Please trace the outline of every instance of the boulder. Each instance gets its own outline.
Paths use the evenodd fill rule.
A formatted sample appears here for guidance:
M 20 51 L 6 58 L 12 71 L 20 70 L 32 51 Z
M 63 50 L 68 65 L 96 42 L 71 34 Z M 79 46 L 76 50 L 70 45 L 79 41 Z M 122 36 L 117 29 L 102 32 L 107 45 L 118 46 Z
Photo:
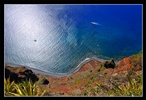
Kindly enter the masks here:
M 48 85 L 49 83 L 49 81 L 47 79 L 43 79 L 42 82 L 43 85 Z
M 24 67 L 17 67 L 5 66 L 5 77 L 6 79 L 10 77 L 10 82 L 15 81 L 16 83 L 19 82 L 23 81 L 30 80 L 34 83 L 34 82 L 38 81 L 38 77 L 30 70 Z

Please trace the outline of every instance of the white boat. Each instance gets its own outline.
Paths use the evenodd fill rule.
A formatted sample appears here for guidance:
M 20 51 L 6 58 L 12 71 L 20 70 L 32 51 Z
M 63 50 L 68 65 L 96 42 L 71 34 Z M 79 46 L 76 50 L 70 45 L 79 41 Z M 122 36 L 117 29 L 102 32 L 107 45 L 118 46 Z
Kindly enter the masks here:
M 95 22 L 91 22 L 91 24 L 97 25 L 101 25 L 99 23 Z

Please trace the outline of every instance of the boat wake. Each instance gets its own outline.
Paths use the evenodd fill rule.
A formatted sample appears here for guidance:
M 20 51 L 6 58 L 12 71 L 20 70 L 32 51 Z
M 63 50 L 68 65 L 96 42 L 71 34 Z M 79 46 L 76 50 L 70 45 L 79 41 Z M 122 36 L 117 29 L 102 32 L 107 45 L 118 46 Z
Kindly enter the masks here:
M 96 22 L 91 22 L 91 24 L 96 25 L 102 25 Z

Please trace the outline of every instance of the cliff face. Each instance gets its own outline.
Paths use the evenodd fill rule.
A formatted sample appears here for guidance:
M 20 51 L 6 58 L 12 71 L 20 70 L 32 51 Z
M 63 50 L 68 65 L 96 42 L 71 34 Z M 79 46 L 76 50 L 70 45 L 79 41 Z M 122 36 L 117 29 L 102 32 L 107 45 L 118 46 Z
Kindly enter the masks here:
M 82 72 L 86 71 L 90 71 L 91 72 L 96 70 L 94 69 L 96 69 L 100 66 L 101 62 L 96 60 L 92 60 L 82 66 L 77 72 L 71 75 L 72 76 L 76 76 L 80 74 Z
M 142 52 L 141 50 L 138 54 L 130 56 L 130 57 L 125 58 L 120 61 L 119 60 L 118 66 L 114 71 L 114 73 L 117 73 L 127 71 L 134 70 L 132 71 L 137 71 L 142 70 Z
M 98 86 L 100 85 L 98 84 L 105 84 L 101 87 L 106 90 L 111 89 L 112 89 L 112 87 L 109 81 L 111 78 L 117 76 L 116 81 L 121 85 L 127 84 L 127 82 L 126 75 L 124 74 L 122 76 L 118 73 L 128 73 L 130 71 L 138 72 L 142 70 L 142 52 L 138 53 L 140 54 L 133 55 L 129 57 L 123 59 L 117 63 L 115 63 L 113 59 L 112 59 L 108 61 L 102 62 L 94 60 L 92 60 L 82 66 L 77 72 L 72 74 L 73 75 L 66 76 L 59 78 L 37 74 L 33 73 L 32 71 L 27 69 L 24 67 L 18 67 L 14 68 L 9 66 L 5 66 L 5 78 L 9 78 L 7 77 L 10 76 L 12 82 L 13 80 L 17 82 L 21 80 L 25 81 L 26 79 L 30 79 L 38 82 L 38 84 L 44 85 L 44 89 L 49 89 L 50 91 L 50 95 L 66 95 L 66 96 L 79 94 L 86 93 L 84 92 L 89 93 L 88 95 L 93 94 L 87 91 L 91 89 L 91 87 L 94 88 Z M 136 74 L 133 74 L 134 77 L 136 77 Z M 99 94 L 94 94 L 97 95 Z

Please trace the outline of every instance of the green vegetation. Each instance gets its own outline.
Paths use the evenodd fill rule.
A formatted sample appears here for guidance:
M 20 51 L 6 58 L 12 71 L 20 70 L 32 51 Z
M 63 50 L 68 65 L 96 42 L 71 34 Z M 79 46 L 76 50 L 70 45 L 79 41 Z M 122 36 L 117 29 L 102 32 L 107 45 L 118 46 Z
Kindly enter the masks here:
M 104 66 L 105 62 L 102 62 L 100 65 L 100 69 L 99 67 L 98 72 L 102 71 L 106 68 Z
M 97 71 L 100 72 L 102 68 L 104 71 L 103 67 L 106 68 L 113 68 L 113 69 L 118 66 L 116 65 L 113 58 L 111 58 L 111 59 L 101 63 L 100 66 L 99 70 Z
M 141 62 L 142 60 L 142 50 L 137 54 L 133 55 L 129 58 L 131 58 L 131 62 L 135 63 L 136 64 Z
M 6 80 L 5 78 L 4 83 L 4 92 L 5 96 L 43 96 L 45 94 L 46 90 L 43 90 L 36 85 L 36 83 L 32 83 L 29 79 L 29 81 L 24 81 L 20 83 L 16 83 L 13 81 L 14 82 L 10 82 L 10 78 L 9 78 Z
M 14 81 L 12 82 L 10 82 L 10 78 L 9 78 L 6 80 L 5 78 L 4 83 L 4 93 L 6 96 L 10 96 L 11 94 L 11 93 L 15 92 L 15 90 L 14 85 L 15 85 Z
M 138 78 L 137 80 L 133 79 L 133 81 L 128 74 L 127 76 L 128 82 L 126 85 L 122 85 L 118 84 L 113 81 L 109 81 L 111 82 L 108 84 L 112 84 L 111 89 L 109 88 L 111 87 L 109 87 L 103 83 L 98 83 L 97 86 L 93 87 L 92 87 L 88 84 L 89 83 L 85 84 L 84 92 L 81 94 L 79 95 L 84 96 L 142 96 L 142 88 L 143 90 L 142 81 L 142 74 L 141 74 L 137 76 L 139 77 Z
M 42 76 L 40 75 L 39 79 L 36 83 L 32 83 L 30 80 L 17 83 L 13 82 L 10 82 L 10 78 L 4 80 L 4 92 L 5 96 L 51 96 L 49 95 L 56 96 L 142 96 L 143 85 L 142 84 L 142 74 L 143 74 L 141 69 L 142 67 L 142 52 L 141 50 L 138 54 L 130 56 L 127 61 L 127 65 L 128 65 L 133 68 L 133 69 L 129 71 L 122 71 L 118 73 L 113 73 L 114 70 L 118 69 L 118 64 L 114 63 L 114 60 L 112 59 L 108 61 L 102 63 L 94 69 L 94 68 L 80 72 L 73 76 L 72 75 L 62 79 L 60 78 L 53 78 L 46 76 Z M 45 85 L 42 84 L 42 79 L 43 79 L 45 78 L 49 79 L 49 84 Z
M 114 80 L 118 80 L 120 79 L 116 76 L 113 76 L 113 78 L 109 83 L 105 82 L 100 82 L 100 79 L 98 82 L 97 78 L 93 77 L 92 75 L 84 80 L 85 82 L 84 87 L 82 84 L 81 86 L 83 87 L 79 89 L 83 92 L 78 93 L 74 93 L 74 91 L 69 95 L 72 96 L 142 96 L 142 88 L 143 90 L 142 81 L 142 74 L 136 74 L 138 78 L 132 78 L 132 75 L 134 74 L 127 74 L 127 77 L 126 77 L 128 81 L 127 81 L 126 85 L 122 85 L 115 82 L 114 81 Z M 6 81 L 6 79 L 4 80 L 5 86 L 5 96 L 48 96 L 50 95 L 45 92 L 48 92 L 44 86 L 38 85 L 35 83 L 31 83 L 31 81 L 24 81 L 20 83 L 10 82 L 10 81 L 9 77 Z M 81 84 L 82 79 L 78 78 L 75 81 L 74 79 L 74 83 L 79 84 Z M 94 86 L 90 85 L 93 83 L 97 84 Z M 129 73 L 131 73 L 130 71 Z M 105 74 L 104 72 L 103 74 Z M 50 90 L 49 92 L 51 92 Z M 62 93 L 64 92 L 60 92 Z M 63 94 L 59 94 L 61 95 Z M 112 86 L 109 86 L 110 85 Z
M 142 75 L 138 75 L 138 77 L 139 77 L 137 81 L 133 80 L 133 82 L 128 74 L 127 76 L 128 82 L 128 84 L 124 86 L 120 86 L 116 84 L 113 82 L 112 83 L 113 87 L 114 85 L 114 89 L 108 92 L 110 92 L 114 94 L 114 96 L 142 96 L 142 86 L 143 88 L 142 83 Z
M 142 58 L 142 50 L 137 54 L 135 56 L 136 60 L 138 60 Z

